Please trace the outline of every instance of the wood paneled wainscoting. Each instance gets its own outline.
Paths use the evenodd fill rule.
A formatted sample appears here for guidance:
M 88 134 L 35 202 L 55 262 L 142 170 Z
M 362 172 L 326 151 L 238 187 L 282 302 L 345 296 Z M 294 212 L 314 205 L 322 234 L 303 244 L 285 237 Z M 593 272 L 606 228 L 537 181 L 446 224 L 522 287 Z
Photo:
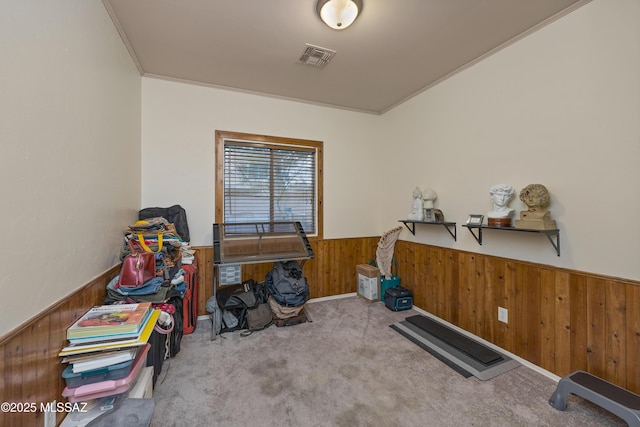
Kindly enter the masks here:
M 311 298 L 316 298 L 357 292 L 356 264 L 365 264 L 375 257 L 375 253 L 380 237 L 373 237 L 317 240 L 309 239 L 314 252 L 314 258 L 306 261 L 303 270 L 309 284 Z M 206 301 L 211 297 L 213 289 L 213 247 L 197 247 L 196 255 L 199 267 L 199 281 L 200 285 L 198 303 L 199 315 L 207 315 L 205 307 Z M 242 265 L 242 275 L 243 281 L 252 278 L 257 281 L 263 281 L 266 273 L 272 269 L 273 263 Z
M 402 285 L 413 291 L 415 305 L 542 368 L 562 377 L 576 370 L 584 370 L 640 394 L 640 282 L 603 276 L 514 260 L 399 240 L 396 244 L 395 253 Z M 310 284 L 311 298 L 357 292 L 355 265 L 367 262 L 374 257 L 379 237 L 312 241 L 315 258 L 306 262 L 303 270 Z M 212 293 L 213 251 L 211 247 L 200 247 L 197 253 L 200 267 L 199 313 L 206 316 L 205 303 Z M 271 264 L 243 266 L 243 278 L 263 279 Z M 498 306 L 508 309 L 508 324 L 497 321 Z
M 28 427 L 44 425 L 44 415 L 41 411 L 41 404 L 64 401 L 61 394 L 65 386 L 64 380 L 61 375 L 64 367 L 60 362 L 59 352 L 66 343 L 66 329 L 89 309 L 93 306 L 103 304 L 106 286 L 112 278 L 119 274 L 121 264 L 117 264 L 73 293 L 6 335 L 0 338 L 0 402 L 9 402 L 17 404 L 36 404 L 23 412 L 0 412 L 0 426 L 21 426 Z M 66 413 L 57 412 L 57 423 L 61 423 Z
M 640 353 L 640 282 L 609 277 L 398 240 L 395 251 L 401 283 L 413 291 L 415 305 L 513 353 L 559 376 L 563 376 L 577 369 L 585 370 L 640 394 L 640 365 L 636 356 Z M 0 402 L 38 403 L 35 413 L 3 413 L 0 417 L 0 426 L 43 426 L 39 404 L 61 400 L 64 382 L 61 376 L 63 367 L 57 354 L 66 342 L 66 329 L 91 307 L 102 303 L 107 283 L 119 273 L 120 265 L 116 265 L 75 292 L 0 339 Z M 312 298 L 354 293 L 357 287 L 355 266 L 374 258 L 379 237 L 311 241 L 316 257 L 306 262 L 303 270 L 309 282 Z M 206 315 L 205 303 L 212 293 L 213 251 L 211 247 L 199 247 L 196 255 L 199 265 L 199 314 Z M 256 264 L 243 267 L 243 277 L 262 280 L 272 264 Z M 509 314 L 508 325 L 497 320 L 497 307 L 505 307 Z M 57 418 L 60 423 L 64 415 L 58 412 Z
M 0 338 L 0 402 L 37 404 L 34 412 L 0 412 L 0 427 L 28 427 L 44 425 L 44 416 L 39 405 L 55 401 L 64 402 L 61 394 L 65 384 L 61 375 L 64 367 L 58 354 L 66 342 L 66 330 L 92 306 L 103 304 L 106 286 L 121 270 L 118 264 L 4 336 Z M 356 292 L 355 264 L 365 263 L 375 257 L 375 250 L 379 237 L 343 239 L 311 242 L 316 256 L 305 264 L 304 271 L 311 285 L 311 294 L 313 298 Z M 199 263 L 199 314 L 206 314 L 205 303 L 212 293 L 213 251 L 211 247 L 200 247 L 195 253 Z M 244 267 L 244 277 L 263 279 L 272 264 L 260 264 Z M 57 412 L 57 424 L 61 423 L 65 413 Z
M 575 370 L 584 370 L 640 394 L 640 282 L 608 277 L 525 262 L 403 241 L 398 241 L 394 249 L 402 284 L 413 291 L 415 305 L 559 376 L 563 376 Z M 498 321 L 498 306 L 508 309 L 508 325 Z

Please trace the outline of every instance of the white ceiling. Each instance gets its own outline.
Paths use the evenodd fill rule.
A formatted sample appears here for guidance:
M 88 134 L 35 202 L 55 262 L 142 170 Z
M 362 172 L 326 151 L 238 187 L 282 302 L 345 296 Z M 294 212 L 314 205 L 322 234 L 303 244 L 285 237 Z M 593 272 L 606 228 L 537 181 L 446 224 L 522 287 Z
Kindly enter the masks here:
M 142 75 L 172 79 L 373 113 L 381 114 L 456 72 L 473 64 L 495 51 L 585 4 L 591 0 L 363 0 L 363 11 L 354 24 L 343 31 L 332 30 L 321 22 L 315 11 L 316 0 L 103 0 L 105 5 Z M 307 43 L 337 51 L 332 61 L 323 69 L 296 63 Z

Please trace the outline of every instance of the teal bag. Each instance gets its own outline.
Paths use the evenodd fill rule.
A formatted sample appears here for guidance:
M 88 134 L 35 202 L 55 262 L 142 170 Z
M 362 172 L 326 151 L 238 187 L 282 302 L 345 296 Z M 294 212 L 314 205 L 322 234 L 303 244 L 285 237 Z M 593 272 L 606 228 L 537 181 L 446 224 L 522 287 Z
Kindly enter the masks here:
M 383 275 L 380 276 L 380 300 L 384 302 L 385 300 L 385 293 L 387 289 L 400 286 L 401 278 L 395 274 L 393 274 L 397 271 L 397 267 L 395 258 L 392 258 L 392 264 L 391 275 L 388 279 Z M 372 259 L 368 264 L 378 267 L 376 259 Z

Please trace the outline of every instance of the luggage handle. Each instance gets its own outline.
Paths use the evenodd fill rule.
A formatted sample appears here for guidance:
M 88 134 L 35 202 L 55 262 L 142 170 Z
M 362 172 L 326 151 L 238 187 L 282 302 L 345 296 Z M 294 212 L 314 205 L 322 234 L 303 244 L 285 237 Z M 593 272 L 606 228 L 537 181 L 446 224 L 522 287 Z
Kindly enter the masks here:
M 161 231 L 158 235 L 157 239 L 158 243 L 158 248 L 157 252 L 152 251 L 150 248 L 146 243 L 144 237 L 142 233 L 138 233 L 137 238 L 138 236 L 138 241 L 140 245 L 147 252 L 154 253 L 159 253 L 162 251 L 163 243 L 163 234 Z

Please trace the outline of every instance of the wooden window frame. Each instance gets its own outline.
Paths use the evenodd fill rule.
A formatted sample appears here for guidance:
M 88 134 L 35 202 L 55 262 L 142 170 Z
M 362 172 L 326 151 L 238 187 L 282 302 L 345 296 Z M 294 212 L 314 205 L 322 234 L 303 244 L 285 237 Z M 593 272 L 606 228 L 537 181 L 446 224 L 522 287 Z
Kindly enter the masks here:
M 323 142 L 319 141 L 244 133 L 238 132 L 215 130 L 215 222 L 220 223 L 224 222 L 224 158 L 225 140 L 234 140 L 257 144 L 286 146 L 311 147 L 315 149 L 316 153 L 316 221 L 317 233 L 307 236 L 311 240 L 321 240 L 323 237 Z

